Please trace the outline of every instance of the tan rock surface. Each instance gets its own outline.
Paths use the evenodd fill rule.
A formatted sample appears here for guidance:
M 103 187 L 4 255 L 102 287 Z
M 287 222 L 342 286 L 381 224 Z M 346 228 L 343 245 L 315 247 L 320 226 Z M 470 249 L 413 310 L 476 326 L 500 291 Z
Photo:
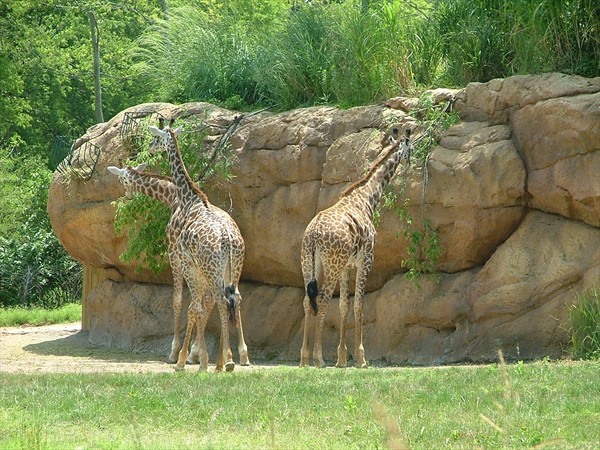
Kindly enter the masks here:
M 600 92 L 571 97 L 546 100 L 523 108 L 514 114 L 512 123 L 516 138 L 521 149 L 528 172 L 528 190 L 532 197 L 529 203 L 532 207 L 582 221 L 600 227 L 600 136 Z
M 494 359 L 499 346 L 512 358 L 559 356 L 567 346 L 566 306 L 573 300 L 575 291 L 600 283 L 600 112 L 600 80 L 553 74 L 472 83 L 457 93 L 457 108 L 465 120 L 445 132 L 430 156 L 426 181 L 421 167 L 400 168 L 391 184 L 388 206 L 381 209 L 373 268 L 369 276 L 364 310 L 366 358 L 401 363 L 423 364 Z M 229 182 L 213 178 L 205 189 L 212 202 L 231 211 L 247 243 L 242 285 L 244 326 L 250 353 L 265 358 L 298 359 L 301 340 L 303 290 L 299 258 L 302 233 L 316 212 L 333 204 L 343 189 L 360 178 L 378 157 L 392 125 L 415 127 L 415 120 L 404 113 L 378 104 L 345 110 L 328 107 L 312 107 L 276 114 L 264 113 L 244 121 L 231 138 L 233 179 Z M 238 114 L 204 103 L 182 105 L 150 104 L 128 109 L 106 123 L 92 128 L 76 144 L 90 140 L 102 149 L 91 180 L 67 179 L 56 173 L 47 206 L 55 232 L 69 253 L 84 263 L 111 269 L 110 281 L 102 282 L 88 298 L 91 317 L 90 341 L 129 350 L 167 355 L 172 327 L 170 273 L 155 277 L 147 271 L 136 272 L 137 264 L 126 264 L 119 259 L 127 240 L 114 234 L 114 200 L 124 193 L 118 181 L 105 170 L 107 165 L 122 165 L 129 157 L 118 134 L 126 111 L 157 111 L 165 117 L 194 115 L 214 124 L 208 137 L 213 140 Z M 401 264 L 408 256 L 405 226 L 395 210 L 407 199 L 414 226 L 425 216 L 439 233 L 442 252 L 437 268 L 442 272 L 438 283 L 422 279 L 419 287 L 404 277 Z M 326 359 L 334 359 L 338 336 L 337 304 L 335 300 L 327 312 L 324 349 Z M 216 345 L 218 323 L 213 317 L 208 325 L 209 345 Z M 353 341 L 353 319 L 350 313 L 349 351 Z

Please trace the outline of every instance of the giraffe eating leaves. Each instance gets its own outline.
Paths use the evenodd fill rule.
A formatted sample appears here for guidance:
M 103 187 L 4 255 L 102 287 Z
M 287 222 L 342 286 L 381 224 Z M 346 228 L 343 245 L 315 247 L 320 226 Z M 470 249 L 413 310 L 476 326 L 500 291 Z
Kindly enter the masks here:
M 204 331 L 210 311 L 216 302 L 219 311 L 221 326 L 221 338 L 217 366 L 224 360 L 225 371 L 232 371 L 235 366 L 229 348 L 229 338 L 228 319 L 237 322 L 235 314 L 236 304 L 241 302 L 238 286 L 237 270 L 234 266 L 235 261 L 240 261 L 239 252 L 244 248 L 237 243 L 235 233 L 224 219 L 211 208 L 207 197 L 193 181 L 189 175 L 182 160 L 177 138 L 182 129 L 150 127 L 150 131 L 156 136 L 150 146 L 151 152 L 166 151 L 180 208 L 181 229 L 176 240 L 175 250 L 181 272 L 188 285 L 191 295 L 191 301 L 188 311 L 188 321 L 184 341 L 177 359 L 176 370 L 184 370 L 193 326 L 197 326 L 200 370 L 208 370 L 208 357 L 204 336 Z
M 108 167 L 109 171 L 117 176 L 125 189 L 125 196 L 130 199 L 138 192 L 162 202 L 171 209 L 172 215 L 166 229 L 169 244 L 168 254 L 173 276 L 173 291 L 174 335 L 168 360 L 172 363 L 176 362 L 181 347 L 180 332 L 183 280 L 176 246 L 181 227 L 179 203 L 175 186 L 171 178 L 145 172 L 146 163 L 134 168 L 120 168 L 112 166 Z M 231 228 L 235 250 L 232 254 L 233 259 L 234 277 L 237 284 L 241 275 L 245 246 L 243 239 L 237 225 L 227 213 L 209 202 L 209 207 Z M 238 335 L 238 349 L 241 365 L 250 365 L 247 348 L 244 338 L 241 317 L 241 296 L 238 295 L 236 305 L 236 323 Z M 198 335 L 187 362 L 191 363 L 198 362 Z M 217 370 L 222 370 L 223 362 L 220 357 L 217 363 Z
M 308 334 L 312 315 L 316 316 L 315 335 L 313 357 L 316 367 L 325 367 L 322 352 L 323 324 L 327 309 L 338 281 L 340 285 L 340 337 L 337 353 L 337 367 L 347 367 L 346 328 L 347 316 L 350 308 L 349 283 L 351 270 L 356 267 L 356 277 L 354 303 L 355 331 L 355 357 L 357 367 L 363 368 L 367 366 L 364 353 L 362 325 L 363 299 L 367 277 L 373 263 L 375 237 L 376 233 L 373 221 L 374 212 L 377 204 L 400 162 L 403 158 L 408 160 L 412 147 L 410 140 L 410 132 L 408 128 L 403 139 L 396 141 L 391 138 L 392 145 L 363 178 L 342 192 L 338 201 L 332 206 L 318 213 L 308 225 L 303 236 L 301 252 L 301 262 L 306 294 L 303 303 L 305 314 L 303 342 L 301 350 L 301 366 L 309 366 Z M 317 280 L 321 274 L 322 283 L 319 287 Z

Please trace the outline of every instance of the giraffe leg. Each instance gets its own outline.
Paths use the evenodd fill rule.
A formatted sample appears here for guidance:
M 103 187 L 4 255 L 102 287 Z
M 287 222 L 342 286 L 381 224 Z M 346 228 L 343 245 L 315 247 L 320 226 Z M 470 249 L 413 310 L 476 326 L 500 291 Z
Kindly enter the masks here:
M 362 324 L 363 298 L 367 276 L 370 270 L 372 262 L 372 258 L 368 258 L 365 262 L 357 268 L 356 285 L 354 303 L 355 329 L 355 350 L 356 366 L 359 368 L 367 368 L 367 363 L 365 359 L 363 341 Z
M 347 316 L 350 309 L 349 282 L 350 269 L 346 268 L 341 272 L 340 289 L 340 301 L 339 305 L 340 313 L 340 338 L 337 350 L 337 360 L 336 367 L 343 368 L 347 366 L 346 327 L 347 329 Z
M 309 329 L 312 322 L 312 309 L 311 309 L 309 297 L 305 295 L 303 302 L 304 312 L 305 312 L 304 325 L 303 344 L 301 350 L 301 355 L 300 366 L 305 367 L 309 366 L 309 348 L 308 343 Z
M 330 283 L 325 285 L 322 292 L 317 297 L 318 312 L 316 316 L 315 339 L 313 351 L 313 357 L 316 367 L 321 368 L 326 367 L 322 354 L 322 341 L 324 321 L 330 301 L 334 291 L 335 285 Z
M 247 346 L 245 342 L 242 323 L 241 308 L 241 304 L 242 298 L 237 287 L 236 288 L 236 312 L 237 320 L 236 325 L 238 336 L 238 351 L 240 359 L 240 364 L 243 366 L 247 366 L 251 364 L 249 358 L 248 353 Z
M 229 335 L 229 317 L 228 302 L 221 288 L 217 287 L 213 290 L 215 298 L 217 299 L 217 307 L 218 307 L 221 325 L 221 332 L 220 355 L 225 362 L 224 367 L 227 372 L 234 370 L 235 366 L 230 348 Z
M 200 329 L 200 325 L 198 322 L 196 325 L 196 337 L 193 343 L 187 360 L 187 364 L 200 364 L 201 350 L 205 346 L 204 341 L 204 331 L 206 323 L 202 326 L 202 332 Z M 205 316 L 207 322 L 215 302 L 211 302 L 211 298 L 208 292 L 204 295 L 203 302 L 203 317 Z M 208 361 L 203 365 L 207 368 Z M 206 359 L 206 355 L 201 356 Z
M 187 364 L 198 364 L 199 360 L 200 344 L 200 339 L 198 329 L 198 324 L 196 324 L 196 336 L 192 344 L 189 355 L 186 361 Z
M 196 322 L 202 318 L 202 305 L 196 302 L 192 302 L 188 310 L 188 322 L 185 336 L 183 346 L 182 346 L 178 356 L 178 360 L 174 370 L 178 371 L 182 371 L 185 369 L 186 359 L 188 355 L 188 352 L 192 331 Z
M 178 355 L 181 349 L 180 335 L 181 317 L 182 301 L 183 277 L 180 270 L 179 261 L 176 257 L 170 255 L 170 263 L 172 268 L 173 278 L 173 298 L 172 302 L 173 312 L 173 325 L 174 333 L 170 353 L 168 359 L 168 363 L 174 363 L 177 361 Z M 169 255 L 175 251 L 169 248 Z
M 303 343 L 301 349 L 300 367 L 305 367 L 309 366 L 309 356 L 308 339 L 310 323 L 311 314 L 308 308 L 310 308 L 309 303 L 309 299 L 306 295 L 303 302 L 305 313 L 304 322 Z

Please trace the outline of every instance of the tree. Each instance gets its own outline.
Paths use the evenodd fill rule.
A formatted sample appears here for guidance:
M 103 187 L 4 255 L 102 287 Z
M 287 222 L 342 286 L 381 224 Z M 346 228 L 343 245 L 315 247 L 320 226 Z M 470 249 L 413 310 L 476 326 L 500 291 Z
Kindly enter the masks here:
M 100 62 L 99 37 L 99 32 L 95 15 L 93 11 L 89 11 L 91 37 L 93 52 L 94 78 L 95 106 L 95 116 L 98 123 L 104 122 L 102 107 L 102 94 L 101 85 Z

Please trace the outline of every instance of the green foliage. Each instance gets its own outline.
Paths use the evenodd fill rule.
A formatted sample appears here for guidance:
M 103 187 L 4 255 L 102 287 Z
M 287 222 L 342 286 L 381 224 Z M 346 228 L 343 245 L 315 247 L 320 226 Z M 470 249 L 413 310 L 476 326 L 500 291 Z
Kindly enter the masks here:
M 52 232 L 31 227 L 11 239 L 0 237 L 0 305 L 7 306 L 17 305 L 28 306 L 33 305 L 51 308 L 59 307 L 66 303 L 79 301 L 81 293 L 81 283 L 82 275 L 81 266 L 68 256 Z
M 140 38 L 136 58 L 138 62 L 134 68 L 149 89 L 157 93 L 161 98 L 181 102 L 197 99 L 208 100 L 220 104 L 234 104 L 238 107 L 259 103 L 262 99 L 254 81 L 254 69 L 260 56 L 244 21 L 235 23 L 239 15 L 214 15 L 202 9 L 189 6 L 170 9 L 168 20 L 160 20 L 154 28 Z
M 471 81 L 486 81 L 492 78 L 516 74 L 558 71 L 596 77 L 600 72 L 600 39 L 599 29 L 600 5 L 595 0 L 578 0 L 566 2 L 562 0 L 533 0 L 514 2 L 503 0 L 445 0 L 437 3 L 433 13 L 435 24 L 443 42 L 443 50 L 446 67 L 441 77 L 448 82 L 462 85 Z
M 331 44 L 328 37 L 327 19 L 324 8 L 316 6 L 299 8 L 291 13 L 287 26 L 271 39 L 261 43 L 265 57 L 264 70 L 256 70 L 257 88 L 264 92 L 264 97 L 268 103 L 277 105 L 281 109 L 324 103 L 334 101 L 331 91 L 333 63 L 330 54 L 330 48 Z
M 424 219 L 422 225 L 422 229 L 411 229 L 412 220 L 407 213 L 406 218 L 407 227 L 404 232 L 405 237 L 409 240 L 407 250 L 409 257 L 402 261 L 402 267 L 407 269 L 406 277 L 417 283 L 421 275 L 433 275 L 437 274 L 435 266 L 442 251 L 440 243 L 438 231 L 432 227 L 428 219 Z
M 4 151 L 0 161 L 0 305 L 8 306 L 12 305 L 58 307 L 67 302 L 78 301 L 81 290 L 81 266 L 68 256 L 52 232 L 45 208 L 51 174 L 45 167 L 40 158 L 25 158 L 12 155 Z
M 140 85 L 129 73 L 130 61 L 129 46 L 146 25 L 148 14 L 158 14 L 158 4 L 149 0 L 134 0 L 127 3 L 65 0 L 58 2 L 37 2 L 25 0 L 17 2 L 1 2 L 0 7 L 0 27 L 3 31 L 0 38 L 0 113 L 3 120 L 0 126 L 0 147 L 9 147 L 23 154 L 47 157 L 55 136 L 72 134 L 78 135 L 95 122 L 94 107 L 93 62 L 88 12 L 93 11 L 97 17 L 100 35 L 104 117 L 110 117 L 133 103 L 139 103 L 148 98 L 146 91 L 141 90 Z
M 419 124 L 423 130 L 423 136 L 415 146 L 412 156 L 416 160 L 417 164 L 426 167 L 431 150 L 439 143 L 440 136 L 444 131 L 460 121 L 459 115 L 452 110 L 452 103 L 445 101 L 436 105 L 433 95 L 427 93 L 420 96 L 418 102 L 417 109 L 409 113 L 413 116 L 419 118 Z
M 172 9 L 168 20 L 146 33 L 139 41 L 138 64 L 144 79 L 167 100 L 211 100 L 244 108 L 265 104 L 282 109 L 325 103 L 346 107 L 375 102 L 399 93 L 410 92 L 439 83 L 458 85 L 521 73 L 560 71 L 591 76 L 600 74 L 599 5 L 592 0 L 578 0 L 565 4 L 558 0 L 531 0 L 520 2 L 500 0 L 383 1 L 295 2 L 291 10 L 285 1 L 271 0 L 250 7 L 247 2 L 205 2 L 206 8 L 183 7 Z
M 577 294 L 575 303 L 569 309 L 569 316 L 571 327 L 571 333 L 572 353 L 575 358 L 600 360 L 600 289 L 593 287 Z
M 380 212 L 382 208 L 389 210 L 395 209 L 400 219 L 404 222 L 403 229 L 403 235 L 408 241 L 407 249 L 408 257 L 402 261 L 402 267 L 407 270 L 406 276 L 417 284 L 421 275 L 436 275 L 436 265 L 442 252 L 439 234 L 425 214 L 425 197 L 428 180 L 428 173 L 427 169 L 430 152 L 437 143 L 442 132 L 459 121 L 458 115 L 451 110 L 452 103 L 435 104 L 432 95 L 425 94 L 420 97 L 417 108 L 411 114 L 419 118 L 419 129 L 423 130 L 419 137 L 413 137 L 415 147 L 411 157 L 411 164 L 412 170 L 423 170 L 423 187 L 420 207 L 422 212 L 418 223 L 409 212 L 411 202 L 407 199 L 400 201 L 403 196 L 406 185 L 406 176 L 402 180 L 399 189 L 395 190 L 392 185 L 388 185 L 374 214 L 374 224 L 378 224 L 380 220 Z
M 166 258 L 168 246 L 168 241 L 165 233 L 165 229 L 171 215 L 170 209 L 165 205 L 141 194 L 137 194 L 132 200 L 119 199 L 116 203 L 115 230 L 119 236 L 127 232 L 128 240 L 128 246 L 121 256 L 122 261 L 130 262 L 136 259 L 140 259 L 139 270 L 146 267 L 150 269 L 156 274 L 165 270 L 167 266 Z
M 0 148 L 0 236 L 7 237 L 20 234 L 29 227 L 42 227 L 49 230 L 50 226 L 45 210 L 46 201 L 51 177 L 51 173 L 46 169 L 42 159 L 38 157 L 27 157 L 18 156 L 9 150 Z

